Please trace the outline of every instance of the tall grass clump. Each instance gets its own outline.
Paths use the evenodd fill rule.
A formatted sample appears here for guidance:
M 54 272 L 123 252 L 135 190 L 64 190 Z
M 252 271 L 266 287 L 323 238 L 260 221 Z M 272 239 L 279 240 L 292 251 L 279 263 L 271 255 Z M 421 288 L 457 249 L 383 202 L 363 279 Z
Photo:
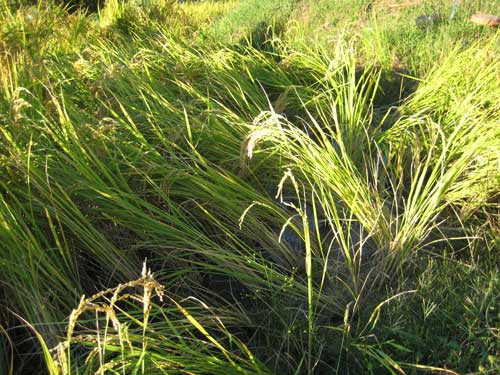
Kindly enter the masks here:
M 380 283 L 392 285 L 422 250 L 433 250 L 437 244 L 449 242 L 451 229 L 459 237 L 466 237 L 469 229 L 464 222 L 465 218 L 488 206 L 489 200 L 496 196 L 499 176 L 499 147 L 497 95 L 498 91 L 489 86 L 498 84 L 498 60 L 491 57 L 497 40 L 493 37 L 489 46 L 455 53 L 440 67 L 433 71 L 413 96 L 400 106 L 401 118 L 390 124 L 387 116 L 379 123 L 373 121 L 371 105 L 370 80 L 354 75 L 352 57 L 344 66 L 337 61 L 335 67 L 352 79 L 346 86 L 327 70 L 324 79 L 327 108 L 319 99 L 304 120 L 297 125 L 272 111 L 261 118 L 256 129 L 249 134 L 247 152 L 251 157 L 258 142 L 270 142 L 269 151 L 282 156 L 284 162 L 311 192 L 309 202 L 316 202 L 310 212 L 302 214 L 313 218 L 320 242 L 316 251 L 305 256 L 319 259 L 322 280 L 333 280 L 333 289 L 338 291 L 347 285 L 356 307 L 365 310 L 369 303 L 360 301 L 372 298 Z M 336 260 L 342 264 L 343 274 L 334 265 Z M 457 75 L 458 71 L 467 71 L 467 75 Z M 448 98 L 450 94 L 454 97 L 451 103 Z
M 487 47 L 470 49 L 464 52 L 456 52 L 441 66 L 431 73 L 415 93 L 400 107 L 401 117 L 390 125 L 386 119 L 378 124 L 372 121 L 369 84 L 351 72 L 351 85 L 340 85 L 326 74 L 328 113 L 321 104 L 315 104 L 315 114 L 309 113 L 304 130 L 272 112 L 255 132 L 253 144 L 259 139 L 272 140 L 282 155 L 288 155 L 290 165 L 294 166 L 316 191 L 320 202 L 329 202 L 324 211 L 333 206 L 343 206 L 349 218 L 357 220 L 376 243 L 377 250 L 388 254 L 404 254 L 405 258 L 423 245 L 431 232 L 437 228 L 440 217 L 448 207 L 460 210 L 482 207 L 496 192 L 494 186 L 498 180 L 498 128 L 494 125 L 498 120 L 498 90 L 492 89 L 498 82 L 497 59 L 491 57 L 497 41 L 495 37 Z M 342 64 L 336 64 L 336 69 L 343 70 Z M 322 159 L 326 159 L 323 172 Z M 479 196 L 478 186 L 484 197 Z M 349 92 L 345 87 L 355 88 Z
M 39 66 L 42 61 L 41 56 L 53 53 L 68 53 L 76 50 L 85 36 L 90 24 L 89 20 L 81 13 L 67 14 L 66 9 L 51 2 L 38 1 L 31 5 L 22 5 L 14 9 L 5 4 L 0 6 L 0 15 L 2 22 L 0 29 L 0 55 L 1 59 L 9 57 L 17 60 Z M 36 73 L 36 67 L 33 65 L 33 73 Z M 1 66 L 9 66 L 6 62 Z

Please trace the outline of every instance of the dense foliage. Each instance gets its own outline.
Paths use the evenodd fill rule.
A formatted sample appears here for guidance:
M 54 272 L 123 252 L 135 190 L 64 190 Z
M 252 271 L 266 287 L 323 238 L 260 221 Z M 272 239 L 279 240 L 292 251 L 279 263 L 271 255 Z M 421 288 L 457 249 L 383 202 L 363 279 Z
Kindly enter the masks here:
M 500 181 L 500 35 L 494 31 L 464 27 L 468 8 L 460 8 L 457 18 L 423 30 L 413 24 L 380 24 L 377 1 L 310 2 L 306 1 L 176 2 L 161 0 L 138 3 L 110 0 L 96 13 L 73 11 L 48 1 L 14 7 L 1 4 L 0 50 L 0 373 L 97 374 L 412 374 L 421 372 L 487 374 L 500 371 L 500 284 L 498 200 Z M 388 17 L 400 20 L 429 11 L 411 3 Z M 337 17 L 338 30 L 323 23 L 328 14 Z M 318 30 L 336 30 L 334 39 L 318 34 Z M 347 6 L 358 21 L 349 24 Z M 445 8 L 437 0 L 434 11 Z

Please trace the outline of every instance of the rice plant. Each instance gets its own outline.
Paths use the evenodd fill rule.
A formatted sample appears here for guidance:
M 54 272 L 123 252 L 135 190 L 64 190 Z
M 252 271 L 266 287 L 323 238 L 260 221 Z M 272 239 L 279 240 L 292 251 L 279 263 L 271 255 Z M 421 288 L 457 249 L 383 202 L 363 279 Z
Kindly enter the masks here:
M 160 2 L 139 8 L 131 3 L 111 1 L 93 16 L 67 15 L 59 7 L 40 8 L 38 16 L 46 11 L 54 23 L 40 48 L 28 49 L 29 38 L 20 37 L 21 48 L 12 41 L 2 46 L 0 114 L 0 281 L 2 285 L 0 316 L 0 347 L 5 348 L 1 371 L 40 371 L 41 357 L 51 374 L 95 373 L 304 374 L 339 373 L 405 373 L 406 368 L 442 370 L 444 363 L 411 363 L 396 357 L 407 348 L 382 333 L 387 311 L 396 311 L 407 297 L 421 292 L 405 279 L 420 276 L 416 267 L 423 254 L 442 254 L 444 247 L 453 253 L 482 229 L 481 218 L 493 219 L 499 179 L 498 36 L 493 36 L 489 43 L 455 50 L 419 82 L 417 90 L 395 108 L 377 107 L 377 96 L 382 95 L 380 66 L 360 63 L 358 47 L 341 37 L 333 49 L 312 46 L 296 49 L 285 41 L 271 40 L 263 50 L 249 44 L 231 45 L 200 40 L 173 15 L 190 8 Z M 28 22 L 21 11 L 9 11 L 3 16 L 11 24 Z M 74 36 L 73 43 L 56 44 L 66 26 Z M 22 368 L 20 363 L 27 353 L 38 359 L 38 366 Z M 28 351 L 20 344 L 27 339 L 32 344 Z

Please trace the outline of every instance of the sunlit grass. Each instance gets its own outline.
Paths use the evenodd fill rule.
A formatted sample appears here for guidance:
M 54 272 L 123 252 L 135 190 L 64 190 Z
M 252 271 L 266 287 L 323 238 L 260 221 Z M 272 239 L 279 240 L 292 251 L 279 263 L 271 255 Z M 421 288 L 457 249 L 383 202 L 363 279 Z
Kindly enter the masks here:
M 26 32 L 3 44 L 0 105 L 0 281 L 2 285 L 0 316 L 0 345 L 10 363 L 10 338 L 39 339 L 51 374 L 90 373 L 104 370 L 117 373 L 246 373 L 250 374 L 400 373 L 405 369 L 444 367 L 443 356 L 400 356 L 414 340 L 393 341 L 401 332 L 383 327 L 409 296 L 420 296 L 421 277 L 433 278 L 416 267 L 431 253 L 446 259 L 461 256 L 475 268 L 473 245 L 497 249 L 492 227 L 486 232 L 484 222 L 494 223 L 500 171 L 498 36 L 464 50 L 456 47 L 420 81 L 415 92 L 395 107 L 376 107 L 383 79 L 379 60 L 360 66 L 359 49 L 342 35 L 333 48 L 301 46 L 299 51 L 285 41 L 273 40 L 260 50 L 245 44 L 231 47 L 200 42 L 173 14 L 198 12 L 211 4 L 186 4 L 167 9 L 168 1 L 137 9 L 130 3 L 109 1 L 99 14 L 67 16 L 60 7 L 38 9 L 53 21 L 39 49 L 30 48 Z M 29 22 L 21 11 L 5 10 L 3 31 Z M 233 12 L 235 3 L 214 3 L 215 13 Z M 64 27 L 74 36 L 72 42 L 56 44 Z M 153 272 L 141 271 L 144 260 Z M 41 19 L 33 30 L 45 30 Z M 463 256 L 464 242 L 470 251 Z

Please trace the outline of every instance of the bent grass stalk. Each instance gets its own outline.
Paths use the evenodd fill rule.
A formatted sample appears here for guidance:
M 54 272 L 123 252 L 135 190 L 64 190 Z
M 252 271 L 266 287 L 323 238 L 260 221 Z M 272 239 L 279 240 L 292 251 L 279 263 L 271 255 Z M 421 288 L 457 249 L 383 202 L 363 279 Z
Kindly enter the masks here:
M 51 375 L 69 375 L 74 365 L 71 364 L 73 346 L 94 346 L 83 363 L 79 365 L 82 369 L 91 370 L 97 353 L 98 371 L 116 371 L 125 373 L 126 368 L 135 371 L 140 368 L 143 373 L 154 371 L 162 372 L 174 368 L 188 372 L 191 367 L 190 360 L 198 361 L 202 372 L 209 370 L 212 362 L 213 369 L 226 366 L 235 370 L 229 374 L 255 374 L 264 375 L 270 373 L 264 366 L 258 363 L 247 347 L 227 330 L 220 316 L 210 310 L 207 305 L 200 301 L 204 311 L 211 316 L 202 316 L 202 321 L 195 316 L 199 309 L 185 307 L 166 292 L 164 287 L 156 281 L 151 273 L 143 271 L 143 275 L 140 279 L 134 280 L 100 292 L 88 298 L 82 296 L 80 303 L 70 315 L 66 339 L 55 348 L 56 358 L 49 357 L 52 364 Z M 161 300 L 169 300 L 175 308 L 171 309 L 163 308 L 163 315 L 167 326 L 154 325 L 149 320 L 150 312 L 158 313 L 159 307 L 153 303 L 153 298 Z M 221 344 L 222 337 L 214 337 L 208 330 L 218 326 L 218 333 L 225 332 L 231 342 L 235 343 L 248 356 L 245 358 L 234 354 Z M 95 321 L 97 332 L 93 334 L 80 333 L 77 324 L 86 325 L 91 322 L 82 317 L 89 312 L 93 312 L 97 315 Z M 155 360 L 152 348 L 156 352 L 158 344 L 162 344 L 171 351 L 171 356 L 160 357 Z M 141 303 L 142 319 L 135 315 L 133 302 Z M 170 320 L 175 316 L 185 318 L 185 323 L 177 321 L 177 329 Z M 99 328 L 99 314 L 105 314 L 105 328 Z M 131 302 L 128 306 L 128 311 L 118 307 L 118 303 Z M 191 330 L 200 332 L 203 338 L 197 338 L 188 331 Z M 138 288 L 143 288 L 143 295 L 130 292 Z M 112 359 L 116 351 L 120 353 L 120 361 Z M 139 326 L 140 332 L 133 333 L 133 325 Z M 41 345 L 46 347 L 43 337 L 38 335 Z M 215 352 L 221 352 L 225 360 L 215 356 Z M 184 356 L 178 350 L 190 353 L 192 357 Z M 110 320 L 114 329 L 107 329 Z M 118 347 L 114 345 L 116 339 L 120 343 Z M 204 327 L 209 321 L 213 323 Z M 179 340 L 179 345 L 174 343 Z

